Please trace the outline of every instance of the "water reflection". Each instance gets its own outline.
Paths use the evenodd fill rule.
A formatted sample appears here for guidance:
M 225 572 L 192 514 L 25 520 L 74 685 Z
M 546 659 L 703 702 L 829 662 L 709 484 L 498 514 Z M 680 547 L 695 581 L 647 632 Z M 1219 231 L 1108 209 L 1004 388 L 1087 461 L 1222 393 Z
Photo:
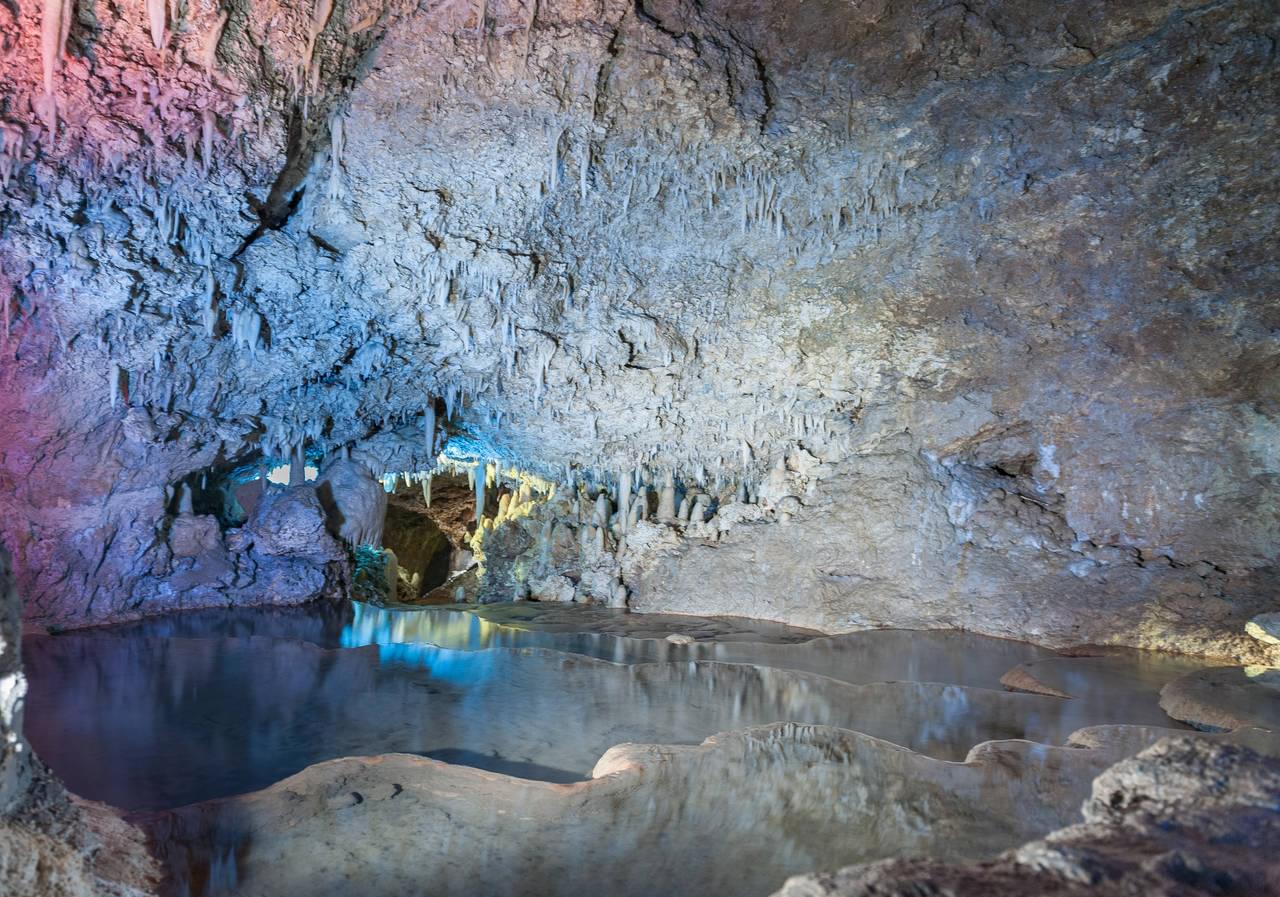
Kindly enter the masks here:
M 1061 744 L 1076 728 L 1110 722 L 1176 726 L 1157 706 L 1158 683 L 1186 667 L 1136 654 L 1097 659 L 1064 658 L 1032 646 L 962 633 L 879 631 L 797 642 L 704 641 L 686 645 L 597 631 L 570 631 L 562 609 L 544 626 L 536 608 L 516 608 L 526 618 L 513 625 L 455 609 L 396 611 L 360 605 L 186 614 L 82 634 L 28 637 L 23 646 L 30 682 L 26 729 L 35 749 L 79 795 L 131 809 L 166 807 L 262 788 L 320 760 L 402 751 L 519 776 L 561 782 L 582 779 L 609 747 L 624 742 L 692 744 L 718 732 L 783 721 L 831 725 L 865 732 L 940 758 L 961 759 L 972 745 L 990 738 L 1023 738 Z M 1070 700 L 996 691 L 1001 674 L 1021 663 L 1078 696 Z M 653 621 L 584 615 L 585 624 L 648 634 Z M 740 638 L 744 625 L 694 621 L 704 637 L 727 625 Z
M 440 756 L 504 772 L 517 770 L 558 782 L 584 778 L 607 748 L 623 742 L 690 744 L 720 732 L 785 720 L 860 730 L 938 757 L 960 759 L 972 744 L 991 738 L 1062 736 L 1063 700 L 923 683 L 892 683 L 855 687 L 828 679 L 768 668 L 696 662 L 626 666 L 537 649 L 463 651 L 406 643 L 328 651 L 298 642 L 267 639 L 111 639 L 64 636 L 30 638 L 23 647 L 31 678 L 27 733 L 36 750 L 77 794 L 127 808 L 164 807 L 261 788 L 318 761 L 336 757 L 393 752 Z
M 357 603 L 338 643 L 345 647 L 383 645 L 387 659 L 407 660 L 415 656 L 414 645 L 432 645 L 462 650 L 534 647 L 584 655 L 618 663 L 683 662 L 693 660 L 749 664 L 814 673 L 854 684 L 887 681 L 936 682 L 998 689 L 1001 676 L 1016 664 L 1058 657 L 1055 652 L 1028 644 L 960 632 L 881 630 L 793 642 L 721 641 L 713 630 L 706 634 L 711 640 L 678 645 L 661 638 L 539 628 L 537 616 L 516 626 L 490 621 L 472 612 L 441 608 L 419 611 L 390 610 Z M 648 632 L 651 625 L 642 614 L 634 616 L 634 630 Z

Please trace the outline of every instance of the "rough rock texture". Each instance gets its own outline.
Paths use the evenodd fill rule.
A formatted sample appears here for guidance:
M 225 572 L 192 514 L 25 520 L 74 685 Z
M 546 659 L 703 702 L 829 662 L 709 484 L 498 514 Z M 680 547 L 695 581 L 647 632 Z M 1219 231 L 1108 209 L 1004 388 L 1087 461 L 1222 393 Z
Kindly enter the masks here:
M 26 682 L 20 668 L 19 636 L 20 602 L 13 588 L 8 552 L 0 545 L 0 892 L 8 897 L 141 897 L 154 892 L 160 874 L 140 832 L 108 808 L 73 801 L 34 756 L 21 733 Z
M 67 624 L 216 600 L 175 584 L 166 524 L 175 485 L 206 470 L 348 450 L 379 473 L 430 469 L 443 434 L 456 458 L 497 459 L 613 492 L 605 562 L 565 577 L 576 594 L 650 610 L 729 611 L 837 630 L 879 625 L 954 626 L 1045 641 L 1135 644 L 1267 661 L 1275 650 L 1244 635 L 1245 620 L 1274 607 L 1278 523 L 1277 114 L 1276 5 L 1265 0 L 847 2 L 492 0 L 488 3 L 190 4 L 153 29 L 139 0 L 126 0 L 109 14 L 43 23 L 36 3 L 0 8 L 13 22 L 0 55 L 0 288 L 4 330 L 0 417 L 0 520 L 34 619 Z M 629 517 L 653 514 L 668 531 L 637 538 Z M 253 596 L 214 589 L 223 603 Z
M 1007 853 L 993 862 L 974 865 L 953 865 L 933 860 L 898 860 L 844 869 L 832 875 L 806 876 L 789 881 L 775 897 L 994 897 L 1013 895 L 1128 897 L 1134 895 L 1271 897 L 1280 893 L 1280 862 L 1275 861 L 1280 838 L 1280 760 L 1260 756 L 1244 748 L 1184 738 L 1164 740 L 1107 770 L 1094 781 L 1091 798 L 1084 804 L 1084 822 Z

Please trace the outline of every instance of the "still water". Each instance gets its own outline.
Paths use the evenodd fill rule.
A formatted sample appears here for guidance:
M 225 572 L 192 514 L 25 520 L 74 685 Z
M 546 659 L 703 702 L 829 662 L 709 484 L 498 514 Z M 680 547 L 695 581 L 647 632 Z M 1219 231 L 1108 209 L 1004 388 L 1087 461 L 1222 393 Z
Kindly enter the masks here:
M 695 744 L 718 732 L 783 721 L 829 725 L 861 731 L 942 759 L 960 759 L 981 740 L 1019 738 L 1061 744 L 1077 727 L 1116 722 L 1177 726 L 1157 706 L 1159 685 L 1188 669 L 1189 660 L 1130 653 L 1106 658 L 1064 658 L 1033 646 L 963 633 L 878 631 L 827 638 L 750 621 L 651 618 L 522 605 L 469 610 L 442 608 L 396 611 L 360 606 L 195 612 L 91 631 L 24 639 L 24 659 L 31 680 L 25 728 L 36 751 L 77 794 L 127 809 L 159 809 L 260 789 L 321 760 L 399 751 L 552 783 L 583 780 L 606 749 L 621 742 Z M 1000 691 L 999 676 L 1018 664 L 1052 670 L 1072 687 L 1073 700 Z M 685 646 L 656 637 L 679 627 L 699 640 Z

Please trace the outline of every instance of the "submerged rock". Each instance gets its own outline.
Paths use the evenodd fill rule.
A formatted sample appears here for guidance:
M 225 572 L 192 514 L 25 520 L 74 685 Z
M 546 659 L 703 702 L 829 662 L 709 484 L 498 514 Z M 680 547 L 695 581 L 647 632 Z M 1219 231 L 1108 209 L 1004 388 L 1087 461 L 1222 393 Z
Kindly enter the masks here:
M 1165 685 L 1160 694 L 1160 705 L 1171 717 L 1207 731 L 1228 731 L 1243 727 L 1258 727 L 1280 732 L 1280 669 L 1257 667 L 1230 667 L 1203 670 L 1182 676 Z

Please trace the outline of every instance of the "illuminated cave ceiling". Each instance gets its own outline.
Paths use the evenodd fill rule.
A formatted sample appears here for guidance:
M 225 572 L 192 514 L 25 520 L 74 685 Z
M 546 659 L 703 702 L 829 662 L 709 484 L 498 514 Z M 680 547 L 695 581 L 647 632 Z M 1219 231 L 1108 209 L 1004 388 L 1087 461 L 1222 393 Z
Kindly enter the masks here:
M 435 398 L 469 447 L 563 480 L 575 469 L 607 481 L 640 466 L 731 495 L 741 481 L 757 493 L 783 461 L 787 514 L 759 513 L 717 545 L 671 543 L 630 573 L 634 607 L 747 613 L 837 629 L 864 624 L 955 625 L 1058 642 L 1105 640 L 1244 655 L 1256 649 L 1242 628 L 1276 586 L 1278 423 L 1276 9 L 1266 2 L 1003 3 L 523 2 L 252 4 L 192 0 L 177 17 L 160 3 L 72 9 L 63 55 L 37 4 L 3 5 L 0 290 L 6 291 L 0 507 L 34 617 L 74 622 L 137 610 L 135 581 L 171 572 L 156 555 L 166 487 L 195 470 L 301 444 L 329 453 L 347 447 L 381 473 L 428 467 L 422 417 Z M 42 40 L 48 39 L 53 101 L 45 97 Z

